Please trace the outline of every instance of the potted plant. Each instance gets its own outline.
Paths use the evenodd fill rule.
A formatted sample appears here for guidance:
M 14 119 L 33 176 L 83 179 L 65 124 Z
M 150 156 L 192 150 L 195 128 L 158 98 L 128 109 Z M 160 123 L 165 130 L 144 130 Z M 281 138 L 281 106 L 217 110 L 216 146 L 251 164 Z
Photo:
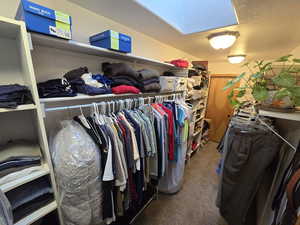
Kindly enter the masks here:
M 300 59 L 291 57 L 293 55 L 285 55 L 274 61 L 267 62 L 263 61 L 256 61 L 253 63 L 247 63 L 243 65 L 251 72 L 248 75 L 245 71 L 234 79 L 229 81 L 223 89 L 224 90 L 231 88 L 237 83 L 241 82 L 240 88 L 233 88 L 228 96 L 228 98 L 231 104 L 236 108 L 240 108 L 246 105 L 253 104 L 262 108 L 268 108 L 269 110 L 290 111 L 295 109 L 295 106 L 300 106 L 300 86 L 297 82 L 297 76 L 300 71 Z M 277 74 L 274 64 L 280 63 L 280 69 Z M 247 98 L 250 94 L 251 98 Z

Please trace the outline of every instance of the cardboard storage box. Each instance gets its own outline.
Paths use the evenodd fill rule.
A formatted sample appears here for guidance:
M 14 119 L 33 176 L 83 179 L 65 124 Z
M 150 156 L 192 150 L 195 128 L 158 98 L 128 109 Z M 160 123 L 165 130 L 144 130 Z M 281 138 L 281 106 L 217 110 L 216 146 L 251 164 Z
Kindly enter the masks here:
M 108 30 L 101 33 L 94 35 L 89 38 L 90 42 L 90 44 L 95 46 L 117 51 L 121 52 L 130 53 L 132 48 L 132 40 L 130 36 L 117 32 L 110 30 Z
M 37 4 L 26 0 L 21 0 L 17 13 L 16 18 L 18 20 L 23 20 L 26 24 L 27 30 L 41 33 L 58 37 L 66 39 L 72 39 L 71 25 L 72 25 L 71 17 L 68 15 L 63 13 Z

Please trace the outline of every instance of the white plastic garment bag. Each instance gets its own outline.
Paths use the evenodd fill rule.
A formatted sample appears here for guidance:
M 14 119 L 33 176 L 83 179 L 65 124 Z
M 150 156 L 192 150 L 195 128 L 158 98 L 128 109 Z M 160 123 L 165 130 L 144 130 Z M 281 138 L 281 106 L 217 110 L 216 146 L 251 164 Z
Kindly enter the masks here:
M 58 132 L 53 141 L 52 151 L 53 160 L 60 200 L 59 204 L 61 208 L 64 222 L 65 225 L 94 225 L 102 223 L 101 180 L 101 167 L 99 149 L 81 125 L 74 121 L 63 121 L 62 124 L 63 128 Z

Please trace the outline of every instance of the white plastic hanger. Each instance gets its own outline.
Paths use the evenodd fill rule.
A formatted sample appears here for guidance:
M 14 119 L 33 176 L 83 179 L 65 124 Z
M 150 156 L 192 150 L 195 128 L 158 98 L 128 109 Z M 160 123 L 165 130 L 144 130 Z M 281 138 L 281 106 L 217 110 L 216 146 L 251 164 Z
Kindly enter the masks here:
M 294 146 L 287 140 L 283 137 L 270 126 L 258 117 L 260 116 L 258 115 L 257 119 L 260 123 L 264 125 L 270 130 L 277 136 L 292 148 L 294 151 L 295 153 L 297 150 L 298 149 Z
M 91 129 L 91 128 L 88 122 L 83 113 L 82 107 L 80 105 L 80 109 L 81 115 L 78 116 L 78 117 L 81 121 L 87 128 Z

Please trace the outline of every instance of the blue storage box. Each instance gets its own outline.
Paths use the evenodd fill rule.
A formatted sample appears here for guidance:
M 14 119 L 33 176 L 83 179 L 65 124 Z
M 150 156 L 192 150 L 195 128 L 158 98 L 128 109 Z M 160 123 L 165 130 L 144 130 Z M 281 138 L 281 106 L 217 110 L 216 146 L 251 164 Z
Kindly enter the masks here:
M 60 37 L 66 39 L 72 39 L 71 27 L 72 23 L 70 16 L 61 12 L 48 8 L 26 0 L 21 0 L 19 7 L 17 12 L 16 19 L 25 21 L 27 30 L 41 33 L 54 36 Z
M 110 30 L 108 30 L 101 33 L 94 35 L 89 38 L 90 44 L 94 46 L 105 48 L 121 52 L 129 53 L 131 52 L 132 44 L 132 40 L 130 36 L 117 32 Z

